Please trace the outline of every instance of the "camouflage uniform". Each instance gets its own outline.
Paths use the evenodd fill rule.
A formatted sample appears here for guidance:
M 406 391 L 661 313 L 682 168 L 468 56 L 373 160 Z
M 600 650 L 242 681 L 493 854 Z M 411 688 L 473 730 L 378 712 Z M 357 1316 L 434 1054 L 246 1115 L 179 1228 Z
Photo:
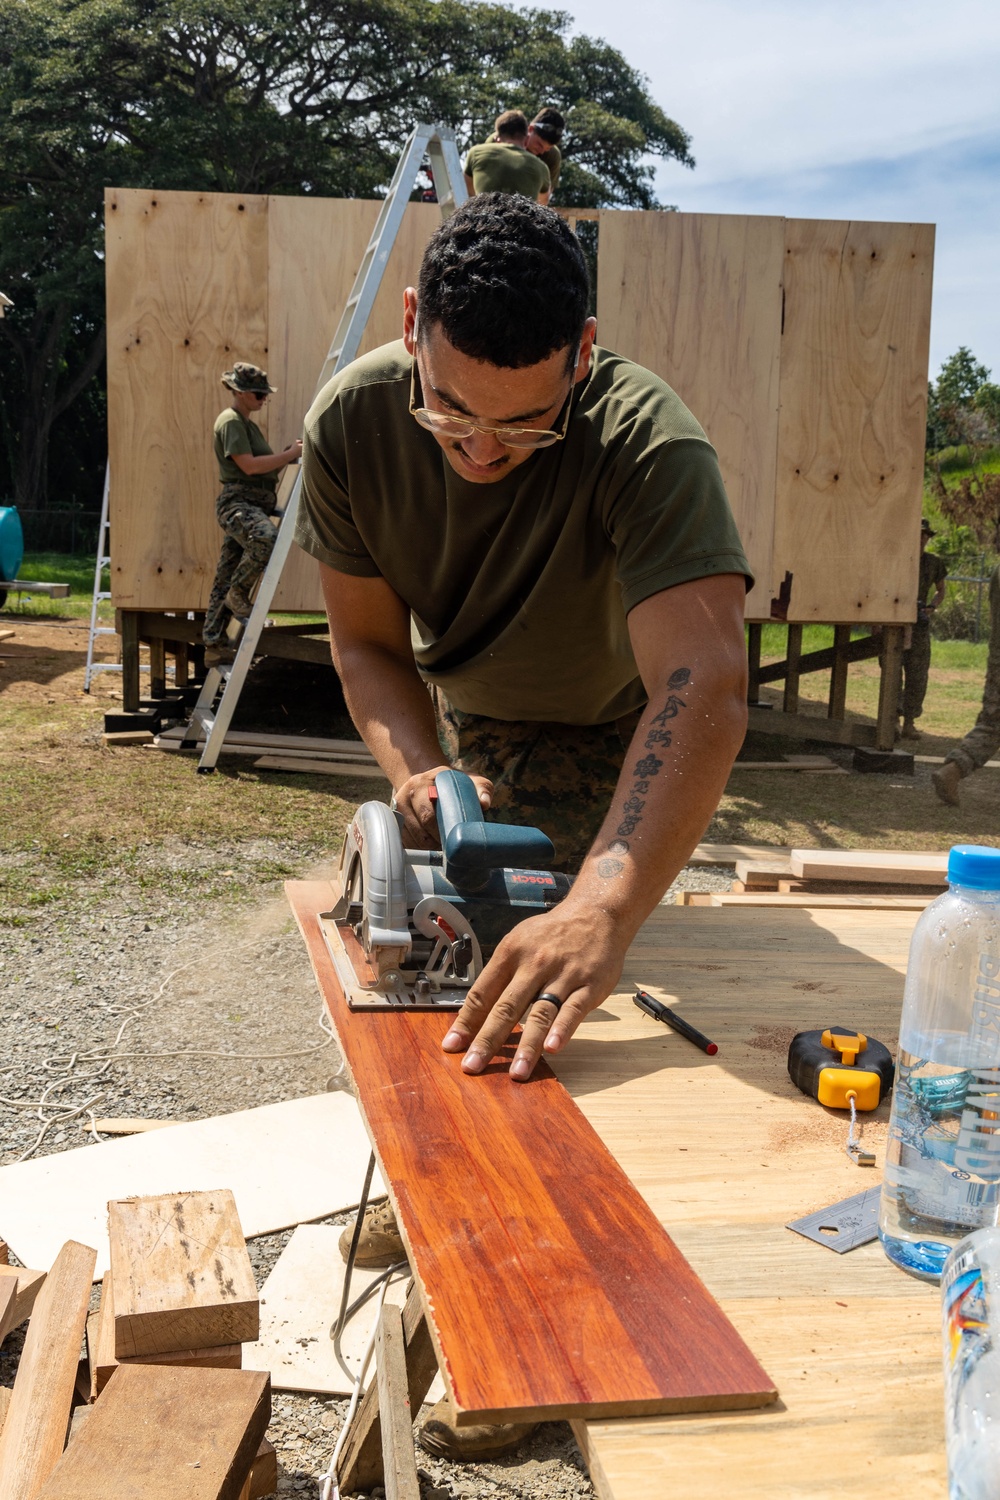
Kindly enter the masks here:
M 949 753 L 945 762 L 957 764 L 963 778 L 984 765 L 1000 749 L 1000 566 L 992 572 L 989 585 L 990 634 L 986 675 L 981 710 L 974 727 L 958 746 Z
M 460 770 L 485 776 L 494 783 L 493 803 L 486 817 L 494 821 L 540 826 L 552 839 L 556 852 L 556 868 L 574 874 L 588 852 L 605 817 L 641 710 L 604 724 L 578 727 L 557 722 L 505 721 L 462 712 L 452 705 L 438 687 L 430 686 L 440 741 L 446 760 Z
M 204 645 L 218 645 L 224 638 L 231 617 L 224 600 L 230 588 L 235 586 L 248 594 L 266 566 L 277 536 L 277 525 L 270 517 L 276 506 L 274 491 L 250 484 L 230 482 L 223 485 L 216 503 L 217 520 L 225 535 L 209 600 L 203 631 Z
M 930 615 L 926 607 L 928 593 L 932 586 L 936 588 L 947 575 L 947 563 L 935 554 L 924 551 L 920 557 L 919 588 L 917 607 L 917 620 L 911 628 L 911 641 L 903 656 L 903 683 L 901 697 L 901 710 L 905 723 L 910 724 L 921 715 L 927 690 L 931 651 Z

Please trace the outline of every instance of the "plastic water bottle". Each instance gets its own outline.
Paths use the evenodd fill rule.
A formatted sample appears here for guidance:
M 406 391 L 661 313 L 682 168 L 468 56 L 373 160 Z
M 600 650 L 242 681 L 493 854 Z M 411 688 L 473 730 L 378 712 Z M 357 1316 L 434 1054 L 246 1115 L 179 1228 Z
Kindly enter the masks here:
M 938 1281 L 950 1250 L 973 1230 L 997 1224 L 1000 1210 L 1000 850 L 964 844 L 951 849 L 948 865 L 949 889 L 923 912 L 914 931 L 909 954 L 878 1231 L 887 1256 L 899 1266 L 926 1281 Z
M 941 1278 L 949 1500 L 1000 1500 L 1000 1229 L 982 1229 L 962 1240 L 949 1255 Z

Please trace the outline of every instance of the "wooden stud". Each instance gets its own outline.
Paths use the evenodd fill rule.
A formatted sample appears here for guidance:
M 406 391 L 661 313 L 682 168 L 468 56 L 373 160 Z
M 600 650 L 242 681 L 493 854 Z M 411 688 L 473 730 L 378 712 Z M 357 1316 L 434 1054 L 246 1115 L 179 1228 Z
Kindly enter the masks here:
M 148 1500 L 238 1500 L 246 1492 L 253 1464 L 270 1417 L 270 1378 L 267 1372 L 172 1368 L 138 1364 L 119 1367 L 83 1427 L 54 1467 L 46 1483 L 38 1492 L 39 1500 L 108 1500 L 133 1496 Z
M 17 1296 L 17 1283 L 16 1278 L 6 1278 L 0 1279 L 0 1344 L 15 1325 L 14 1319 Z
M 0 1239 L 0 1264 L 5 1266 L 9 1264 L 9 1249 L 7 1244 L 4 1240 Z
M 371 1381 L 361 1401 L 341 1457 L 339 1477 L 341 1490 L 344 1494 L 367 1491 L 383 1481 L 383 1459 L 378 1382 Z M 418 1288 L 415 1284 L 410 1288 L 402 1315 L 402 1324 L 407 1376 L 407 1392 L 410 1411 L 416 1413 L 424 1401 L 438 1371 L 437 1360 Z
M 178 689 L 188 685 L 190 669 L 190 655 L 188 642 L 174 642 L 171 647 L 174 660 L 174 687 Z
M 278 1467 L 276 1449 L 265 1437 L 261 1443 L 254 1461 L 248 1483 L 247 1500 L 262 1500 L 276 1491 L 278 1484 Z
M 111 1268 L 114 1287 L 114 1351 L 117 1358 L 205 1348 L 257 1340 L 259 1333 L 259 1298 L 232 1192 L 223 1190 L 111 1201 L 108 1206 Z
M 876 730 L 875 749 L 884 751 L 894 749 L 901 688 L 905 627 L 898 625 L 886 625 L 883 629 L 883 650 L 881 656 L 881 671 Z
M 787 641 L 785 683 L 783 701 L 783 713 L 793 715 L 798 713 L 799 697 L 800 664 L 803 626 L 799 624 L 790 623 L 787 627 Z
M 846 698 L 848 679 L 849 656 L 847 650 L 851 643 L 851 627 L 847 625 L 834 625 L 834 660 L 832 665 L 828 711 L 828 718 L 843 720 L 846 712 Z
M 947 883 L 948 854 L 944 852 L 924 852 L 881 850 L 824 850 L 800 849 L 791 851 L 790 858 L 791 871 L 797 878 L 815 880 L 859 881 L 942 887 Z
M 0 1266 L 0 1287 L 7 1282 L 13 1282 L 16 1289 L 16 1295 L 13 1311 L 13 1320 L 8 1327 L 12 1328 L 17 1327 L 30 1316 L 37 1296 L 45 1280 L 46 1273 L 5 1264 Z
M 117 1359 L 114 1352 L 115 1330 L 115 1314 L 113 1284 L 110 1271 L 104 1276 L 99 1311 L 89 1315 L 87 1326 L 90 1385 L 89 1400 L 96 1400 L 119 1364 L 143 1363 L 167 1366 L 180 1365 L 202 1368 L 240 1369 L 242 1365 L 242 1343 L 145 1355 Z
M 164 697 L 166 692 L 166 654 L 165 641 L 158 637 L 149 640 L 148 645 L 150 664 L 150 698 L 157 699 Z
M 121 640 L 122 670 L 122 700 L 123 712 L 136 714 L 139 710 L 140 696 L 140 650 L 138 628 L 138 618 L 135 610 L 117 610 L 117 623 Z
M 761 646 L 762 640 L 762 625 L 757 622 L 750 622 L 747 627 L 748 671 L 748 686 L 747 693 L 748 701 L 756 704 L 760 697 Z
M 72 1240 L 63 1247 L 36 1298 L 0 1442 L 0 1500 L 35 1500 L 56 1464 L 65 1444 L 97 1252 Z
M 420 1500 L 420 1488 L 416 1468 L 412 1430 L 413 1416 L 408 1396 L 406 1358 L 401 1313 L 397 1306 L 387 1303 L 382 1306 L 377 1343 L 377 1384 L 379 1401 L 384 1481 L 386 1500 Z
M 0 1434 L 2 1434 L 4 1424 L 9 1407 L 12 1394 L 10 1387 L 0 1387 Z

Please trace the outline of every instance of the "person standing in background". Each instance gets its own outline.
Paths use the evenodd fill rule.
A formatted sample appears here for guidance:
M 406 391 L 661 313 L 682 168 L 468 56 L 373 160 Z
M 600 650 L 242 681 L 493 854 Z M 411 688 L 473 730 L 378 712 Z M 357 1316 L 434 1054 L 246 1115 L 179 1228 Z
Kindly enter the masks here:
M 550 195 L 554 195 L 561 169 L 562 154 L 559 148 L 565 127 L 565 118 L 555 107 L 547 106 L 540 110 L 528 127 L 526 142 L 527 149 L 541 160 L 549 170 L 551 186 Z
M 496 118 L 493 140 L 470 148 L 464 165 L 465 181 L 470 196 L 491 192 L 518 193 L 543 205 L 547 203 L 550 191 L 550 175 L 544 164 L 525 147 L 529 124 L 521 110 L 507 110 Z
M 926 550 L 928 541 L 935 535 L 925 517 L 921 527 L 921 548 L 916 622 L 911 628 L 909 645 L 903 654 L 902 727 L 901 736 L 905 739 L 919 739 L 920 735 L 914 721 L 921 715 L 927 689 L 931 652 L 930 614 L 938 608 L 944 599 L 947 577 L 947 565 L 944 559 Z M 936 591 L 929 602 L 927 596 L 932 586 Z

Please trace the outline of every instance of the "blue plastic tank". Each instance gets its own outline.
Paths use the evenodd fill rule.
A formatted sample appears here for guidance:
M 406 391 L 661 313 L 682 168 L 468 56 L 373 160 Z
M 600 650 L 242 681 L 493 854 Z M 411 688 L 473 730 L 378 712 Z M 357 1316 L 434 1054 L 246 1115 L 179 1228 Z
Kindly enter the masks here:
M 11 582 L 17 578 L 24 552 L 23 530 L 17 510 L 13 507 L 0 507 L 0 582 Z

